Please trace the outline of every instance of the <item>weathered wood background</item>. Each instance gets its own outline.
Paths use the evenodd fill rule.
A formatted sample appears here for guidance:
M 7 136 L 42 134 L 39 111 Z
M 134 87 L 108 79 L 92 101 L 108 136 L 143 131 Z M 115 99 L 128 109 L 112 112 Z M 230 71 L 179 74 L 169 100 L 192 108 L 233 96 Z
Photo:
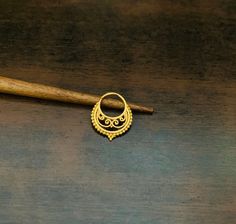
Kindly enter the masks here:
M 111 143 L 96 133 L 92 128 L 90 122 L 90 108 L 42 101 L 0 94 L 0 224 L 126 224 L 236 224 L 236 47 L 236 4 L 234 0 L 148 0 L 144 1 L 132 0 L 47 0 L 0 0 L 0 73 L 9 77 L 93 93 L 101 94 L 111 90 L 121 93 L 130 101 L 154 106 L 158 111 L 152 116 L 135 114 L 133 128 L 125 136 L 116 139 Z

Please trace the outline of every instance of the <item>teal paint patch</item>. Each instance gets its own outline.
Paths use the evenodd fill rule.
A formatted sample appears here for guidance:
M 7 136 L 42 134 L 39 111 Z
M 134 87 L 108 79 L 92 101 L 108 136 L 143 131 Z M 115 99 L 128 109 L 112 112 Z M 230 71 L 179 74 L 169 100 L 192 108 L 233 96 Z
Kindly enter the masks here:
M 53 133 L 49 130 L 42 129 L 38 127 L 30 125 L 30 126 L 26 125 L 18 127 L 16 126 L 12 127 L 0 126 L 0 134 L 1 132 L 0 139 L 0 161 L 6 161 L 10 163 L 11 167 L 18 168 L 26 168 L 39 169 L 47 167 L 48 158 L 51 152 L 48 149 L 50 145 L 50 141 L 53 137 Z
M 100 139 L 95 146 L 91 141 L 87 141 L 87 138 L 85 139 L 88 143 L 84 149 L 86 164 L 93 168 L 95 172 L 99 170 L 104 170 L 108 172 L 133 173 L 145 174 L 149 176 L 176 175 L 179 173 L 190 171 L 197 172 L 207 178 L 208 173 L 209 171 L 216 176 L 233 176 L 234 169 L 233 162 L 228 161 L 230 170 L 222 169 L 221 165 L 216 168 L 216 164 L 220 164 L 219 156 L 225 157 L 227 153 L 230 155 L 232 151 L 231 145 L 235 145 L 236 144 L 234 136 L 216 129 L 209 127 L 205 127 L 191 128 L 191 124 L 186 125 L 182 123 L 180 128 L 182 132 L 171 130 L 162 129 L 158 131 L 146 131 L 145 136 L 142 138 L 143 134 L 143 130 L 136 129 L 135 133 L 132 133 L 132 130 L 125 136 L 116 140 L 113 144 L 105 141 L 103 137 L 98 136 Z M 127 138 L 129 138 L 129 143 L 127 146 Z M 191 145 L 191 150 L 187 147 Z M 221 137 L 215 138 L 216 135 Z M 235 161 L 232 157 L 231 161 Z
M 8 206 L 11 201 L 12 197 L 12 194 L 10 190 L 6 187 L 1 186 L 2 183 L 0 183 L 0 208 L 2 208 L 3 210 L 3 208 Z
M 4 183 L 3 184 L 1 179 L 0 184 L 0 223 L 3 224 L 8 223 L 12 223 L 11 214 L 9 210 L 9 207 L 11 207 L 12 199 L 12 194 L 11 190 L 4 186 L 2 186 Z

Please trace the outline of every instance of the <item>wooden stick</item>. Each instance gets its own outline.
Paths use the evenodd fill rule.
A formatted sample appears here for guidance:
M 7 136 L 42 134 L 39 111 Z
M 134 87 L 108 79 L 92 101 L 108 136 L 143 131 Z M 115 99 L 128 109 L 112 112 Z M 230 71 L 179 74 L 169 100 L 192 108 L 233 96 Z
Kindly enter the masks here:
M 15 79 L 7 78 L 0 75 L 0 92 L 10 94 L 30 97 L 42 99 L 58 101 L 78 104 L 89 105 L 93 106 L 100 100 L 100 96 L 77 92 L 64 89 L 45 85 L 41 84 L 27 82 Z M 113 99 L 104 99 L 102 102 L 103 106 L 108 108 L 119 109 L 123 109 L 123 104 L 121 101 Z M 132 110 L 145 113 L 153 113 L 153 108 L 135 104 L 131 103 L 128 103 Z

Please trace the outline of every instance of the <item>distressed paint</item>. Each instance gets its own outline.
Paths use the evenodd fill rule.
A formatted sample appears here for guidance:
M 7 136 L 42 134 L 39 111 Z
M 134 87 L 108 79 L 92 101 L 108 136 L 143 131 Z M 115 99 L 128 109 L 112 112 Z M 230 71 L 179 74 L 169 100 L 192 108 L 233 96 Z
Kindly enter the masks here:
M 101 94 L 111 90 L 123 93 L 130 101 L 153 105 L 158 112 L 151 116 L 135 114 L 133 127 L 126 135 L 110 143 L 95 133 L 90 124 L 90 108 L 43 101 L 5 95 L 0 95 L 0 224 L 10 223 L 15 224 L 78 224 L 105 224 L 109 223 L 152 224 L 217 224 L 234 223 L 236 219 L 236 99 L 235 36 L 235 2 L 226 0 L 192 1 L 181 0 L 169 1 L 123 1 L 93 1 L 71 0 L 47 1 L 15 0 L 9 1 L 1 0 L 0 8 L 0 74 L 4 73 L 10 77 L 82 91 Z

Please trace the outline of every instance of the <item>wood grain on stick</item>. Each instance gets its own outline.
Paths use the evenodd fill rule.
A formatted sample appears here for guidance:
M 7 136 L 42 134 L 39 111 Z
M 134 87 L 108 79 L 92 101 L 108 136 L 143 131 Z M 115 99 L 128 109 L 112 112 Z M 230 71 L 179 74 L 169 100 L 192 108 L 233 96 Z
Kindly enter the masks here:
M 68 90 L 60 88 L 44 85 L 42 84 L 32 83 L 15 79 L 9 78 L 0 75 L 0 92 L 10 94 L 30 97 L 42 99 L 58 101 L 78 104 L 89 105 L 93 105 L 100 100 L 100 96 Z M 119 109 L 123 109 L 123 104 L 121 101 L 114 99 L 104 99 L 102 102 L 103 106 L 108 108 Z M 153 113 L 153 108 L 135 104 L 131 103 L 128 103 L 132 110 L 145 113 Z

